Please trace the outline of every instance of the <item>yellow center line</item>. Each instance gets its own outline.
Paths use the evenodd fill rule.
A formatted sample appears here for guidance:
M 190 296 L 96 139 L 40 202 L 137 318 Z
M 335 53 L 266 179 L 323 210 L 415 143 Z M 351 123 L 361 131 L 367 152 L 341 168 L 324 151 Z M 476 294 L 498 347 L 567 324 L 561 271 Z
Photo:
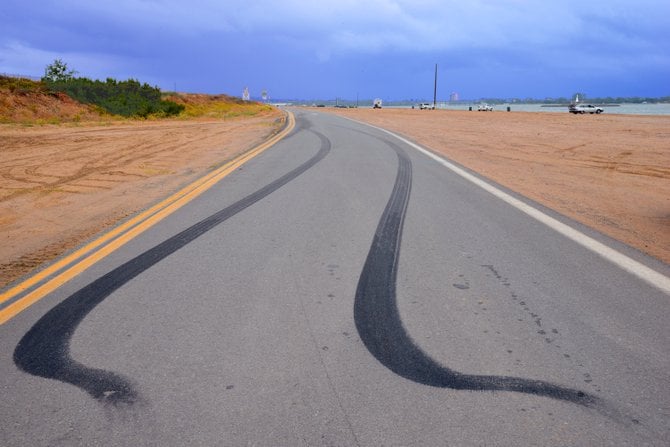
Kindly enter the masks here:
M 42 298 L 137 236 L 209 189 L 232 172 L 251 159 L 275 144 L 293 130 L 296 122 L 292 113 L 288 112 L 288 123 L 286 128 L 266 142 L 243 154 L 209 174 L 191 184 L 159 203 L 78 250 L 6 291 L 0 295 L 0 304 L 10 300 L 57 272 L 89 252 L 107 244 L 86 257 L 13 303 L 0 310 L 0 326 Z

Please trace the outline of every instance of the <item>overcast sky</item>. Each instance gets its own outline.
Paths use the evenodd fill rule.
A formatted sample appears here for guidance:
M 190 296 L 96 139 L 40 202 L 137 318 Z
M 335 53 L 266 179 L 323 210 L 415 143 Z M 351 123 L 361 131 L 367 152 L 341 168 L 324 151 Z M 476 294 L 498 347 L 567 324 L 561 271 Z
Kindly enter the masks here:
M 59 57 L 82 76 L 94 79 L 137 79 L 166 90 L 241 95 L 245 85 L 256 98 L 264 88 L 272 98 L 319 99 L 349 98 L 432 99 L 434 68 L 438 64 L 438 101 L 457 91 L 461 98 L 567 97 L 578 91 L 592 96 L 670 96 L 670 0 L 232 0 L 43 0 L 3 0 L 0 10 L 0 73 L 43 76 L 45 66 Z

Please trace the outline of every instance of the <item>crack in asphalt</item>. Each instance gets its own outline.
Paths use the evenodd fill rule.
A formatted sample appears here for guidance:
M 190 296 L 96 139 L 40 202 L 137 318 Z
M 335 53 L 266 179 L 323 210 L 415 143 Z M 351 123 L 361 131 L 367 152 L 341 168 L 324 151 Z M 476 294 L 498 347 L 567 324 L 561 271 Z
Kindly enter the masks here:
M 208 217 L 130 260 L 82 288 L 54 307 L 35 323 L 19 342 L 13 356 L 15 364 L 26 373 L 71 384 L 83 390 L 96 400 L 107 405 L 120 406 L 130 406 L 142 400 L 132 379 L 113 372 L 89 367 L 73 359 L 70 354 L 71 339 L 78 326 L 93 309 L 116 290 L 159 262 L 233 216 L 259 201 L 305 172 L 327 156 L 331 148 L 331 141 L 322 134 L 309 129 L 309 124 L 300 127 L 315 134 L 320 139 L 320 147 L 317 153 L 301 165 L 276 180 L 226 208 Z

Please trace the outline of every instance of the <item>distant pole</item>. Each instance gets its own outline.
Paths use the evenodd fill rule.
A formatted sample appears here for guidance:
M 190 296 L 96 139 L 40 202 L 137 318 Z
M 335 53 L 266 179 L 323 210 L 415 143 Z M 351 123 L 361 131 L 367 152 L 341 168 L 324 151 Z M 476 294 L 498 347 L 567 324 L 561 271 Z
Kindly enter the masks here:
M 434 94 L 433 109 L 436 109 L 436 100 L 437 84 L 437 80 L 438 66 L 439 65 L 435 64 L 435 68 L 434 87 Z

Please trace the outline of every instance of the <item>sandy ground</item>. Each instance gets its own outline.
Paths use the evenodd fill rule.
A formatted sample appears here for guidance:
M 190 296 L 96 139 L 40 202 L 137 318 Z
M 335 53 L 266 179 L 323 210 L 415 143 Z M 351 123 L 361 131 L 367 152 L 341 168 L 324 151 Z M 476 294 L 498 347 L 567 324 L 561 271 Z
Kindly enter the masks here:
M 78 246 L 95 235 L 167 196 L 228 160 L 267 139 L 283 126 L 283 113 L 274 110 L 257 116 L 222 120 L 195 119 L 191 120 L 128 121 L 108 123 L 27 127 L 19 125 L 0 125 L 0 288 L 27 274 L 41 265 Z
M 332 109 L 331 112 L 371 123 L 399 133 L 506 187 L 665 262 L 670 264 L 670 116 L 610 115 L 573 115 L 566 112 L 555 113 L 493 112 L 396 109 Z
M 277 111 L 261 116 L 223 121 L 202 120 L 111 123 L 107 125 L 88 124 L 32 127 L 0 125 L 0 287 L 8 284 L 160 199 L 263 140 L 279 129 L 281 113 Z M 573 116 L 567 113 L 470 112 L 386 109 L 326 109 L 391 129 L 509 188 L 670 264 L 670 117 L 618 115 Z

